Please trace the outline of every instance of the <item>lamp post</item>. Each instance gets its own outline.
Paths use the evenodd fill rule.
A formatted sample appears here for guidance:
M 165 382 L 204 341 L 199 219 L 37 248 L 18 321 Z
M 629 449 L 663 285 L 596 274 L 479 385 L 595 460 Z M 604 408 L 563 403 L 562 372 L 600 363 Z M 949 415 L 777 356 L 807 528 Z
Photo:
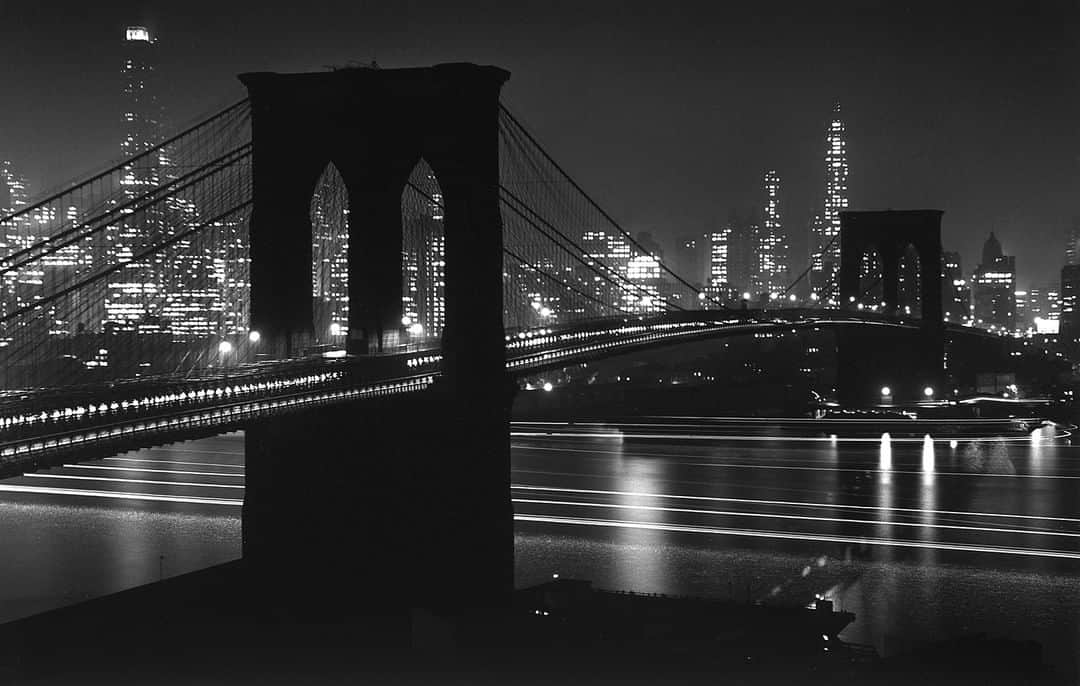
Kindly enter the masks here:
M 233 344 L 229 341 L 224 339 L 219 342 L 218 347 L 220 363 L 226 378 L 228 375 L 228 356 L 233 350 Z

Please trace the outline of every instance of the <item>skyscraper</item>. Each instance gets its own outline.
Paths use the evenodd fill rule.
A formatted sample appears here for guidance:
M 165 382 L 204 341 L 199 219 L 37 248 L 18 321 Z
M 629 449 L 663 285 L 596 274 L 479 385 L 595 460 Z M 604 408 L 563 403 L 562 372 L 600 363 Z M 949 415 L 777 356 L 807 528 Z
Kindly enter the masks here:
M 709 234 L 684 236 L 679 239 L 677 248 L 674 253 L 673 261 L 675 271 L 693 284 L 700 290 L 708 284 L 708 249 Z
M 1080 264 L 1064 266 L 1061 272 L 1061 290 L 1060 336 L 1065 344 L 1074 345 L 1080 341 Z
M 753 298 L 761 293 L 756 289 L 756 245 L 760 226 L 751 218 L 742 218 L 732 210 L 725 225 L 718 231 L 712 232 L 710 236 L 709 294 L 722 301 L 738 301 L 744 292 L 750 292 Z
M 1061 311 L 1060 282 L 1051 282 L 1044 285 L 1031 287 L 1028 292 L 1028 314 L 1030 318 L 1030 325 L 1039 333 L 1057 333 L 1058 329 Z
M 781 293 L 788 287 L 790 278 L 789 245 L 783 226 L 780 205 L 780 178 L 776 170 L 767 170 L 764 175 L 765 210 L 763 222 L 760 229 L 756 254 L 757 290 L 763 293 Z
M 158 85 L 155 67 L 156 59 L 156 41 L 146 27 L 130 26 L 125 31 L 125 62 L 122 70 L 123 82 L 123 106 L 124 136 L 121 146 L 123 155 L 130 158 L 146 151 L 161 142 L 163 113 L 158 97 Z M 158 184 L 159 164 L 146 164 L 127 168 L 130 173 L 125 185 L 131 187 L 129 191 L 133 196 L 140 186 L 154 185 Z
M 970 317 L 970 289 L 967 281 L 963 276 L 961 257 L 959 253 L 944 251 L 942 255 L 942 280 L 943 312 L 945 320 L 954 323 L 962 323 Z
M 153 233 L 160 230 L 165 218 L 159 208 L 125 216 L 106 228 L 103 261 L 109 264 L 124 263 L 124 267 L 109 278 L 104 305 L 104 319 L 123 329 L 148 331 L 162 329 L 161 295 L 165 288 L 164 266 L 159 259 L 136 263 L 133 258 L 149 245 Z M 161 141 L 162 126 L 155 71 L 156 52 L 155 41 L 146 27 L 130 26 L 125 30 L 124 47 L 122 114 L 123 130 L 121 148 L 124 157 L 130 159 L 148 151 Z M 151 156 L 128 164 L 122 170 L 122 203 L 134 200 L 161 184 L 160 158 Z
M 1071 265 L 1080 264 L 1080 216 L 1073 219 L 1071 227 L 1068 230 L 1066 236 L 1065 259 L 1065 265 Z
M 1015 302 L 1016 278 L 1015 257 L 1002 254 L 1001 245 L 992 232 L 983 247 L 983 263 L 976 269 L 972 278 L 972 292 L 973 314 L 976 326 L 1011 332 L 1015 330 L 1016 324 Z
M 28 200 L 26 179 L 18 172 L 10 161 L 0 159 L 0 216 L 24 208 Z
M 811 276 L 813 291 L 822 296 L 835 279 L 839 267 L 840 245 L 839 241 L 840 221 L 839 213 L 848 208 L 848 165 L 845 135 L 846 128 L 840 116 L 840 103 L 835 103 L 833 110 L 833 116 L 826 130 L 825 171 L 825 193 L 823 211 L 820 223 L 815 223 L 810 243 L 813 247 Z

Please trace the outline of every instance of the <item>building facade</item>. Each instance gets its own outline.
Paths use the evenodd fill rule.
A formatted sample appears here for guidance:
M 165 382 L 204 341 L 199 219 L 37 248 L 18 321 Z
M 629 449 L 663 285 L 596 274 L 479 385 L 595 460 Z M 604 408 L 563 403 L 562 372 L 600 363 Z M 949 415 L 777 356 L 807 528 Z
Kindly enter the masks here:
M 983 247 L 983 261 L 975 271 L 972 277 L 972 302 L 974 326 L 1000 331 L 1014 332 L 1016 328 L 1016 311 L 1015 304 L 1016 276 L 1015 257 L 1002 254 L 1002 247 L 992 232 Z
M 764 197 L 764 213 L 757 241 L 755 267 L 756 277 L 754 290 L 760 293 L 782 294 L 790 284 L 790 246 L 783 224 L 780 198 L 781 178 L 775 170 L 769 170 L 764 173 L 763 183 Z
M 942 255 L 943 306 L 942 310 L 945 321 L 960 324 L 965 323 L 971 318 L 971 299 L 969 281 L 964 277 L 961 257 L 958 252 L 944 251 Z
M 840 212 L 848 208 L 848 164 L 846 142 L 846 127 L 840 115 L 840 103 L 835 103 L 832 117 L 826 129 L 825 168 L 825 192 L 823 210 L 820 220 L 812 223 L 811 250 L 811 288 L 820 297 L 825 297 L 839 270 L 840 248 L 839 236 L 840 228 Z

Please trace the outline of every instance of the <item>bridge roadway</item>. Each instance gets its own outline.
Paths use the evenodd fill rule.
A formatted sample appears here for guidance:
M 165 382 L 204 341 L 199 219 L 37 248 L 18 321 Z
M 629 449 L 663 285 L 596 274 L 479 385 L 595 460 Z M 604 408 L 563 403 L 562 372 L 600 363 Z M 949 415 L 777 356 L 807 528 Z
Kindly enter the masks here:
M 185 375 L 163 375 L 84 386 L 6 391 L 0 398 L 0 477 L 80 459 L 98 459 L 125 451 L 234 431 L 249 422 L 316 406 L 423 390 L 439 379 L 442 357 L 437 349 L 368 356 L 321 356 L 246 364 Z M 598 320 L 566 326 L 507 332 L 507 370 L 517 376 L 672 343 L 785 329 L 830 328 L 845 326 L 881 326 L 914 329 L 918 322 L 890 320 L 880 315 L 834 311 L 788 309 L 665 313 L 657 316 Z

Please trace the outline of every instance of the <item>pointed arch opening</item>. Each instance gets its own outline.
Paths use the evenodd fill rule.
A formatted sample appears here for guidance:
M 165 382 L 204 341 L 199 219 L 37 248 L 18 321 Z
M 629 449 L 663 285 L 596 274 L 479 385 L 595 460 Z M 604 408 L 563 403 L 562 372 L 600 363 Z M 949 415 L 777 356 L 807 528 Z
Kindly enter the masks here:
M 909 243 L 901 254 L 899 261 L 897 274 L 898 284 L 897 292 L 898 298 L 898 314 L 918 318 L 922 318 L 922 285 L 921 260 L 918 252 L 914 246 Z
M 336 166 L 331 162 L 326 167 L 316 183 L 310 206 L 310 214 L 312 237 L 312 269 L 311 273 L 314 344 L 331 349 L 344 348 L 348 337 L 349 317 L 349 275 L 348 252 L 349 230 L 349 200 L 346 185 Z
M 862 254 L 860 261 L 859 294 L 857 301 L 860 307 L 872 311 L 880 311 L 884 307 L 883 262 L 881 254 L 876 248 L 872 247 Z
M 443 193 L 434 171 L 422 157 L 413 168 L 401 194 L 402 256 L 402 303 L 401 334 L 409 347 L 428 347 L 440 341 L 446 319 L 445 281 L 446 247 L 444 222 L 445 210 Z

